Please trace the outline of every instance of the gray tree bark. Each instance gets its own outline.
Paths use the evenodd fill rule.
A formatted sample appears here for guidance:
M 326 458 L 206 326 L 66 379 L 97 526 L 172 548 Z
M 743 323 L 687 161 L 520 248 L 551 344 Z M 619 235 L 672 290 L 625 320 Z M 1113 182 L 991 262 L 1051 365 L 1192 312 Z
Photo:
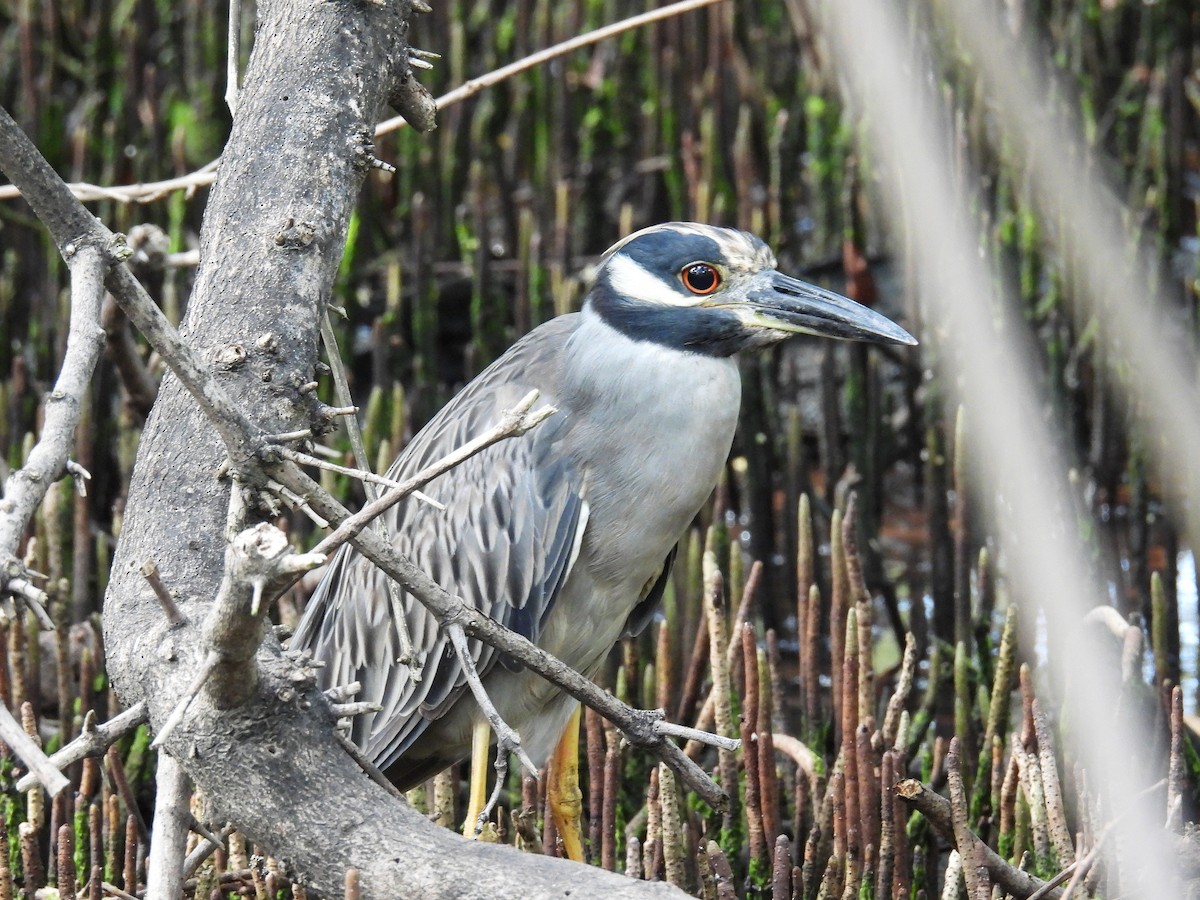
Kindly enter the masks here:
M 418 127 L 432 127 L 432 101 L 410 78 L 406 39 L 411 0 L 354 3 L 265 0 L 260 4 L 256 43 L 238 100 L 237 116 L 206 211 L 201 240 L 201 266 L 182 333 L 220 385 L 262 433 L 288 432 L 320 423 L 323 411 L 303 386 L 312 380 L 318 351 L 318 323 L 341 257 L 349 215 L 369 164 L 370 137 L 378 114 L 389 99 Z M 422 897 L 681 896 L 676 890 L 493 845 L 470 842 L 434 825 L 370 781 L 336 742 L 329 707 L 305 675 L 268 640 L 259 654 L 259 679 L 249 703 L 220 710 L 207 693 L 198 695 L 165 747 L 221 813 L 285 864 L 294 876 L 326 894 L 340 893 L 346 868 L 358 868 L 363 897 Z M 145 702 L 152 727 L 162 727 L 200 665 L 204 644 L 201 626 L 223 576 L 230 489 L 217 473 L 228 454 L 236 467 L 242 447 L 226 445 L 176 378 L 167 375 L 144 431 L 104 610 L 109 675 L 123 703 Z M 188 621 L 172 628 L 139 570 L 147 559 L 154 560 Z

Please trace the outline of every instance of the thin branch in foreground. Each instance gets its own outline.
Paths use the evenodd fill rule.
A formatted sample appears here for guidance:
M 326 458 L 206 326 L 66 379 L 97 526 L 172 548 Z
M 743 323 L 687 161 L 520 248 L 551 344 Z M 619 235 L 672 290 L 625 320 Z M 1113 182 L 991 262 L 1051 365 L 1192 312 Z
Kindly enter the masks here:
M 275 481 L 269 479 L 266 486 L 281 497 L 288 505 L 301 511 L 319 528 L 325 529 L 330 527 L 330 523 L 314 510 L 304 498 Z
M 325 470 L 348 476 L 369 484 L 374 484 L 394 489 L 404 489 L 403 485 L 399 482 L 360 468 L 353 468 L 341 465 L 298 451 L 283 447 L 278 447 L 276 452 L 288 459 L 301 465 Z M 440 511 L 445 511 L 448 506 L 418 490 L 410 490 L 410 494 L 413 498 L 432 506 Z
M 331 704 L 344 703 L 360 692 L 362 688 L 361 682 L 355 681 L 346 684 L 333 686 L 324 691 L 324 695 Z
M 87 497 L 87 482 L 92 479 L 92 475 L 80 464 L 74 460 L 68 457 L 64 463 L 65 470 L 72 478 L 74 482 L 76 493 L 81 497 Z
M 60 242 L 61 252 L 69 267 L 71 304 L 69 328 L 64 359 L 53 389 L 45 396 L 43 422 L 39 439 L 22 466 L 7 478 L 0 503 L 0 592 L 9 581 L 20 580 L 23 573 L 15 555 L 26 527 L 50 486 L 66 471 L 80 416 L 81 398 L 88 388 L 103 345 L 103 332 L 99 324 L 104 291 L 104 277 L 109 261 L 102 249 L 88 244 L 77 244 L 67 240 Z M 12 146 L 18 137 L 28 140 L 6 113 L 0 110 L 0 166 L 7 170 L 22 148 Z M 45 628 L 50 618 L 32 602 L 31 607 Z M 29 590 L 11 592 L 28 601 L 32 599 Z
M 146 898 L 181 898 L 184 884 L 183 865 L 186 858 L 186 845 L 191 817 L 190 804 L 192 785 L 186 773 L 177 760 L 167 754 L 160 754 L 157 765 L 155 811 L 147 865 Z
M 378 703 L 370 701 L 355 701 L 353 702 L 331 703 L 331 711 L 337 719 L 346 719 L 361 715 L 382 711 L 382 706 Z
M 182 869 L 184 879 L 190 878 L 207 858 L 214 852 L 224 846 L 224 840 L 237 829 L 231 824 L 226 824 L 216 836 L 221 842 L 214 844 L 210 838 L 201 843 L 185 858 Z
M 30 775 L 44 786 L 51 797 L 55 797 L 70 785 L 70 781 L 65 777 L 28 734 L 4 704 L 0 702 L 0 740 L 7 744 L 21 761 L 29 769 Z
M 646 25 L 719 3 L 724 0 L 683 0 L 675 3 L 601 27 L 546 48 L 477 78 L 471 79 L 435 100 L 436 108 L 440 110 L 469 98 L 484 89 L 495 85 L 516 75 L 603 40 Z M 381 122 L 375 129 L 376 138 L 409 124 L 402 115 Z
M 492 428 L 400 483 L 383 495 L 343 521 L 315 547 L 313 552 L 329 554 L 361 532 L 372 520 L 415 490 L 493 444 L 505 439 L 523 435 L 557 412 L 556 408 L 547 405 L 531 412 L 540 392 L 533 390 L 511 408 L 501 413 L 500 421 Z
M 507 767 L 506 757 L 508 753 L 514 753 L 530 773 L 536 777 L 538 770 L 522 746 L 519 734 L 505 722 L 496 709 L 481 681 L 462 626 L 456 622 L 447 626 L 447 633 L 457 655 L 468 685 L 480 709 L 497 737 L 497 762 L 498 782 L 502 782 L 501 759 Z
M 102 890 L 107 894 L 120 900 L 138 900 L 140 899 L 108 882 L 102 880 L 101 885 Z M 207 844 L 201 846 L 206 848 Z
M 202 661 L 199 669 L 184 694 L 160 729 L 151 744 L 151 749 L 160 749 L 181 722 L 187 710 L 221 660 L 220 654 L 210 649 Z
M 655 723 L 655 730 L 665 736 L 676 737 L 723 749 L 730 752 L 735 752 L 742 748 L 742 739 L 729 737 L 687 726 L 670 722 L 665 718 Z M 666 711 L 659 710 L 664 716 Z
M 5 591 L 21 599 L 36 618 L 42 630 L 47 631 L 53 631 L 57 627 L 47 612 L 45 607 L 49 600 L 48 595 L 43 591 L 24 578 L 14 577 L 9 580 L 5 586 Z

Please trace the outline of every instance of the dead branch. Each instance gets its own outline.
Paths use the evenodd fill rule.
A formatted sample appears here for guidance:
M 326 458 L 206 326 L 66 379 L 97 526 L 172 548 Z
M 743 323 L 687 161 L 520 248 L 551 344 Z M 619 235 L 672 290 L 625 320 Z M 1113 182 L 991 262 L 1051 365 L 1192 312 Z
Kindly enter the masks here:
M 70 781 L 57 768 L 28 734 L 4 704 L 0 702 L 0 739 L 10 747 L 16 755 L 28 768 L 33 779 L 43 785 L 52 797 L 56 796 L 70 785 Z
M 109 262 L 103 251 L 92 245 L 74 242 L 64 228 L 62 240 L 55 239 L 70 271 L 71 291 L 70 324 L 64 360 L 53 390 L 45 398 L 45 415 L 41 435 L 22 468 L 13 472 L 6 481 L 0 507 L 0 594 L 12 579 L 22 578 L 24 570 L 16 555 L 20 539 L 51 484 L 63 476 L 74 443 L 83 394 L 88 388 L 103 342 L 103 333 L 99 326 L 100 309 L 104 294 L 104 273 Z M 13 163 L 13 137 L 24 136 L 8 114 L 0 108 L 0 167 L 7 172 Z
M 894 785 L 893 792 L 910 807 L 917 810 L 928 820 L 940 837 L 958 848 L 958 843 L 949 801 L 915 779 L 906 779 Z M 977 837 L 973 835 L 978 843 L 979 855 L 993 882 L 1019 900 L 1025 900 L 1046 886 L 1043 881 L 1011 865 Z M 1043 895 L 1054 900 L 1061 897 L 1061 891 L 1056 890 Z
M 60 771 L 86 757 L 103 755 L 110 745 L 146 720 L 145 704 L 140 703 L 115 716 L 105 723 L 97 725 L 94 711 L 90 709 L 84 718 L 81 735 L 48 757 L 49 763 Z M 17 781 L 17 790 L 26 792 L 39 781 L 31 771 Z

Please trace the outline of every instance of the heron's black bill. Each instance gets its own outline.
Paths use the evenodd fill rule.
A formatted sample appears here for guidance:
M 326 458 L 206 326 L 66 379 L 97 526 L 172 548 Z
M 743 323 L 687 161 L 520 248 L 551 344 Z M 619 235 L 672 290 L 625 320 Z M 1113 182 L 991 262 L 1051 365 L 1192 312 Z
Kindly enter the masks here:
M 906 345 L 917 345 L 917 340 L 904 329 L 881 314 L 848 298 L 777 272 L 769 271 L 761 274 L 762 285 L 750 291 L 747 298 L 756 315 L 756 324 L 787 332 L 805 333 L 825 337 L 847 340 Z

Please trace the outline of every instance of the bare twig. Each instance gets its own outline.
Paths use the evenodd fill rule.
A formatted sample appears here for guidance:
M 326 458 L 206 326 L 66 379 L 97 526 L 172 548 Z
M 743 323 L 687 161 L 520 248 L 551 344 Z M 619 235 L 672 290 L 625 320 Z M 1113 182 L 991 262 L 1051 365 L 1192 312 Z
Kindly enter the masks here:
M 699 729 L 670 722 L 663 719 L 655 724 L 655 730 L 661 735 L 681 738 L 733 752 L 738 751 L 742 746 L 742 741 L 737 738 L 728 737 Z
M 379 485 L 393 489 L 404 489 L 404 484 L 364 469 L 344 466 L 289 448 L 280 446 L 275 449 L 279 454 L 301 465 L 322 469 L 349 476 L 369 484 Z M 446 511 L 446 505 L 418 490 L 407 491 L 416 499 L 428 504 L 441 511 Z
M 636 28 L 721 2 L 723 0 L 683 0 L 676 3 L 602 27 L 562 42 L 495 70 L 478 78 L 472 79 L 434 101 L 439 110 L 469 98 L 484 89 L 523 72 L 579 49 Z M 407 124 L 403 116 L 398 116 L 380 123 L 376 129 L 376 137 L 398 129 Z
M 188 620 L 180 611 L 172 595 L 162 580 L 156 564 L 153 560 L 147 560 L 141 567 L 140 572 L 150 585 L 172 628 L 184 623 Z
M 24 578 L 15 577 L 7 582 L 6 590 L 13 595 L 21 598 L 27 607 L 34 615 L 42 629 L 46 631 L 51 631 L 55 629 L 55 624 L 45 609 L 49 601 L 48 595 Z
M 536 777 L 538 770 L 522 746 L 518 733 L 505 722 L 496 709 L 481 681 L 462 626 L 452 622 L 447 628 L 447 633 L 456 652 L 468 685 L 480 709 L 491 726 L 497 738 L 497 759 L 498 781 L 502 781 L 500 759 L 511 753 L 515 754 L 530 773 Z
M 1029 896 L 1026 900 L 1042 900 L 1050 895 L 1049 893 L 1072 877 L 1079 867 L 1077 863 L 1073 862 L 1066 867 L 1047 882 L 1039 889 Z M 1062 893 L 1063 900 L 1067 900 L 1069 893 Z M 1066 891 L 1070 892 L 1070 885 Z
M 73 479 L 78 496 L 83 497 L 87 497 L 87 482 L 91 480 L 92 476 L 83 466 L 74 460 L 68 457 L 65 463 L 65 470 Z
M 108 882 L 101 882 L 101 887 L 104 892 L 110 896 L 118 898 L 121 900 L 138 900 L 138 898 Z
M 395 663 L 408 666 L 414 680 L 420 677 L 418 673 L 421 668 L 408 626 L 408 619 L 404 612 L 399 584 L 388 578 L 385 582 L 391 613 L 391 618 L 397 633 L 399 648 Z M 321 334 L 334 383 L 336 396 L 343 405 L 352 405 L 352 400 L 328 307 L 321 318 L 320 326 Z M 345 423 L 358 469 L 364 472 L 371 471 L 357 416 L 349 416 Z M 377 501 L 380 495 L 378 487 L 370 480 L 364 479 L 364 487 L 368 501 Z M 377 519 L 373 524 L 385 541 L 391 541 L 390 530 L 385 519 Z M 395 489 L 398 485 L 388 485 Z
M 49 763 L 60 770 L 88 756 L 102 755 L 111 744 L 146 721 L 145 703 L 139 703 L 102 724 L 96 725 L 94 711 L 89 710 L 84 719 L 82 730 L 79 736 L 47 758 Z M 16 782 L 19 791 L 29 790 L 38 780 L 31 771 Z
M 206 840 L 198 845 L 185 859 L 183 865 L 183 875 L 185 879 L 190 878 L 204 861 L 214 852 L 222 847 L 223 843 L 214 844 L 211 840 Z M 226 824 L 216 836 L 222 841 L 235 831 L 234 825 Z
M 317 513 L 304 498 L 273 480 L 267 480 L 267 487 L 281 497 L 288 505 L 301 511 L 319 528 L 324 529 L 330 527 L 329 522 Z

